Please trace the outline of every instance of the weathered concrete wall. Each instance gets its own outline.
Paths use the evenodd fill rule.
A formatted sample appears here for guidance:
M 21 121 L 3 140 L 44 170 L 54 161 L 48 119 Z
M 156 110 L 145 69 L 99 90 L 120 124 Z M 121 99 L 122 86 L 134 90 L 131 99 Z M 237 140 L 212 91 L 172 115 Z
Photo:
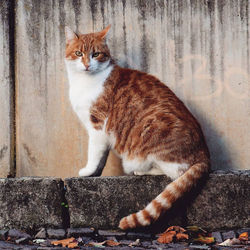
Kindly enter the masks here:
M 13 1 L 3 0 L 0 3 L 0 177 L 6 177 L 14 174 L 14 112 L 14 99 L 13 84 L 14 86 L 13 77 L 13 62 L 14 60 L 12 52 L 10 50 L 10 46 L 13 41 L 13 37 L 10 36 L 10 29 L 13 28 L 10 22 L 10 19 L 13 5 L 12 4 Z
M 136 0 L 129 1 L 95 0 L 64 0 L 60 1 L 18 0 L 16 4 L 16 37 L 17 51 L 16 55 L 17 93 L 17 167 L 18 175 L 51 175 L 64 177 L 77 175 L 77 170 L 86 164 L 87 136 L 71 108 L 68 99 L 68 88 L 63 59 L 64 55 L 64 26 L 67 25 L 83 33 L 100 30 L 108 24 L 112 25 L 108 40 L 112 53 L 120 64 L 146 71 L 159 77 L 184 101 L 201 123 L 210 148 L 213 168 L 229 168 L 248 169 L 250 165 L 249 153 L 250 149 L 250 89 L 249 20 L 250 12 L 249 1 L 220 0 L 206 1 L 194 0 L 190 1 Z
M 71 10 L 73 6 L 67 6 L 67 2 L 61 1 L 46 1 L 23 0 L 17 1 L 16 20 L 16 39 L 17 43 L 16 58 L 16 68 L 17 80 L 16 84 L 17 104 L 17 176 L 59 176 L 64 178 L 70 176 L 77 176 L 79 169 L 85 165 L 87 154 L 87 135 L 82 125 L 74 113 L 69 102 L 68 95 L 68 88 L 64 65 L 64 26 L 66 17 L 69 15 L 67 9 Z M 116 175 L 121 173 L 119 166 L 120 162 L 112 155 L 109 160 L 112 174 Z M 112 168 L 117 168 L 113 171 L 112 172 Z M 110 173 L 109 169 L 106 174 Z M 69 3 L 73 4 L 73 0 Z

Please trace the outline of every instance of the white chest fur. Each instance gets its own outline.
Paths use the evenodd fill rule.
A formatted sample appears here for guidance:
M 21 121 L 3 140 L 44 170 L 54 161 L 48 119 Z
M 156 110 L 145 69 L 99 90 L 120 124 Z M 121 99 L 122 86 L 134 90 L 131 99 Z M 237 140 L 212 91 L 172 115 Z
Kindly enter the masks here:
M 81 71 L 83 72 L 75 71 L 71 61 L 65 60 L 69 81 L 69 96 L 73 109 L 87 129 L 88 130 L 92 128 L 90 121 L 90 115 L 89 111 L 92 104 L 100 95 L 103 91 L 103 86 L 105 81 L 109 75 L 113 68 L 113 66 L 110 66 L 100 72 L 93 74 L 89 74 L 89 72 Z

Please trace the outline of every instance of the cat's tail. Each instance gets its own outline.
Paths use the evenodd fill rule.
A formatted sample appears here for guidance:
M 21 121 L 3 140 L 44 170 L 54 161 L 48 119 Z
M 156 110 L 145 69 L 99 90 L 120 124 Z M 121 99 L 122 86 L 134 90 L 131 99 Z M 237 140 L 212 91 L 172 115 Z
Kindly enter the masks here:
M 136 213 L 131 214 L 121 219 L 119 226 L 122 230 L 144 226 L 148 226 L 153 222 L 157 220 L 162 213 L 170 208 L 175 201 L 182 196 L 185 192 L 189 191 L 202 176 L 209 171 L 209 163 L 197 163 L 190 167 L 185 173 L 175 180 L 166 186 L 163 192 L 161 193 L 153 200 L 142 210 Z

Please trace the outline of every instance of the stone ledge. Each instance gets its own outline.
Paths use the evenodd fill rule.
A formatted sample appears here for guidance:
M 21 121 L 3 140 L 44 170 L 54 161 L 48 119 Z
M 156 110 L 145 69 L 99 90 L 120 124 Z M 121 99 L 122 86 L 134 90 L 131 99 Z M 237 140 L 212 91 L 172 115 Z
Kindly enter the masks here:
M 210 177 L 204 187 L 187 209 L 187 220 L 188 224 L 200 225 L 205 228 L 212 229 L 230 229 L 240 227 L 249 227 L 250 225 L 250 176 L 250 170 L 246 171 L 233 171 L 226 173 L 222 171 L 218 171 L 210 175 Z
M 67 190 L 66 195 L 69 205 L 70 224 L 71 228 L 89 227 L 93 227 L 97 229 L 117 229 L 120 218 L 132 212 L 135 212 L 147 205 L 147 203 L 159 194 L 170 181 L 166 176 L 123 176 L 119 177 L 75 178 L 65 179 Z M 250 171 L 240 171 L 226 172 L 218 171 L 211 174 L 207 181 L 202 180 L 200 184 L 188 194 L 180 200 L 156 223 L 150 229 L 161 231 L 169 225 L 197 225 L 210 230 L 240 228 L 250 226 L 250 219 L 249 215 L 250 207 L 250 190 L 249 186 L 250 180 Z M 50 228 L 61 228 L 69 226 L 67 223 L 69 219 L 66 206 L 62 206 L 62 201 L 65 201 L 63 181 L 57 178 L 46 178 L 22 177 L 24 178 L 6 179 L 0 179 L 0 229 L 9 228 L 14 228 L 28 230 L 36 230 L 41 227 Z
M 159 194 L 170 181 L 166 176 L 122 176 L 118 177 L 71 178 L 64 180 L 67 187 L 66 197 L 69 203 L 70 223 L 70 227 L 82 227 L 91 226 L 97 228 L 116 229 L 120 219 L 124 216 L 141 209 L 157 195 Z M 250 223 L 249 215 L 250 207 L 250 190 L 249 186 L 250 180 L 250 171 L 234 171 L 228 172 L 218 171 L 209 175 L 208 181 L 202 180 L 197 187 L 176 203 L 154 226 L 157 229 L 171 225 L 177 224 L 182 225 L 198 225 L 210 230 L 235 228 L 240 227 L 249 227 Z
M 63 227 L 62 212 L 61 204 L 63 195 L 63 181 L 57 178 L 44 178 L 25 177 L 21 178 L 0 179 L 0 228 L 8 228 L 31 229 L 36 229 L 40 227 L 56 227 L 61 228 Z

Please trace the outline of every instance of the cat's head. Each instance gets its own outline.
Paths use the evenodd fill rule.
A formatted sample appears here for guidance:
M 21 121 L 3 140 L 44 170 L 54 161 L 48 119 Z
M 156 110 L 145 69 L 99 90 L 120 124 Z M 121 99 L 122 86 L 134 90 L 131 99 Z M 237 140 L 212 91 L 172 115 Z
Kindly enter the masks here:
M 68 27 L 65 28 L 66 44 L 65 59 L 72 69 L 78 72 L 85 72 L 91 74 L 98 73 L 106 68 L 110 65 L 111 59 L 110 52 L 106 43 L 105 38 L 107 33 L 110 28 L 110 25 L 106 27 L 106 28 L 99 32 L 86 34 L 77 34 Z

